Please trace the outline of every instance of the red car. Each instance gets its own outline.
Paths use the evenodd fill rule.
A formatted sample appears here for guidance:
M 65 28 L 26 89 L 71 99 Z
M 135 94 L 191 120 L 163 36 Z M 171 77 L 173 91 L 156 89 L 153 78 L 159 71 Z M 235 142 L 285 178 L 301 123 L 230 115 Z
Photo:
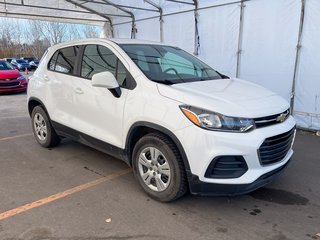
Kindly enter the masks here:
M 14 69 L 8 62 L 4 60 L 0 60 L 0 93 L 18 91 L 26 91 L 27 87 L 27 82 L 24 76 L 20 74 L 18 70 Z

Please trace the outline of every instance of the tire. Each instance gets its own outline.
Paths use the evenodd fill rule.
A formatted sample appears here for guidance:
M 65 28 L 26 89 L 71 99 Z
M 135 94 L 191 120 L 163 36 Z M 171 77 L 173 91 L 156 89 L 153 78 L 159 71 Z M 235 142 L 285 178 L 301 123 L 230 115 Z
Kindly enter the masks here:
M 183 196 L 187 191 L 187 180 L 184 165 L 179 152 L 176 146 L 172 141 L 162 134 L 152 133 L 141 138 L 136 144 L 133 151 L 133 171 L 136 178 L 140 185 L 149 196 L 161 202 L 169 202 L 177 199 Z
M 43 147 L 48 148 L 57 146 L 60 142 L 60 138 L 56 133 L 46 112 L 41 106 L 37 106 L 33 108 L 32 115 L 31 114 L 33 132 L 36 139 L 39 144 Z

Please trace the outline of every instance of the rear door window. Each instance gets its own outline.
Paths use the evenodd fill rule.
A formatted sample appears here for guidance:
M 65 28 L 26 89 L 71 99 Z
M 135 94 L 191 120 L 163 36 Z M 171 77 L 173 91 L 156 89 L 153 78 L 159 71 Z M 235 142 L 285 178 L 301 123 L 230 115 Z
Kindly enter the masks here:
M 104 46 L 98 45 L 87 45 L 85 48 L 82 61 L 81 70 L 81 77 L 88 79 L 91 79 L 94 74 L 106 71 L 110 72 L 114 75 L 118 82 L 120 87 L 127 88 L 134 88 L 135 83 L 132 77 L 121 61 L 117 57 L 111 50 Z
M 110 50 L 106 47 L 99 45 L 89 45 L 85 48 L 82 62 L 81 73 L 81 77 L 91 79 L 94 74 L 99 73 L 104 71 L 108 71 L 111 72 L 115 77 L 116 75 L 116 70 L 117 58 L 115 54 Z

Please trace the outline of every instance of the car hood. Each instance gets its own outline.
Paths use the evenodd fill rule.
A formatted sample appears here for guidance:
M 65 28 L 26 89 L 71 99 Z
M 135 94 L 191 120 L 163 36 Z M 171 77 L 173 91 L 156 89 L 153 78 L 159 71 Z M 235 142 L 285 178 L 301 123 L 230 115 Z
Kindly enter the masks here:
M 253 118 L 271 115 L 283 112 L 289 108 L 288 102 L 278 95 L 258 85 L 242 80 L 233 78 L 235 79 L 225 79 L 186 83 L 170 85 L 158 84 L 157 85 L 159 92 L 162 96 L 178 101 L 184 104 L 205 109 L 223 114 L 228 116 L 247 117 Z
M 3 70 L 1 71 L 0 72 L 0 79 L 10 79 L 17 78 L 22 75 L 16 70 Z

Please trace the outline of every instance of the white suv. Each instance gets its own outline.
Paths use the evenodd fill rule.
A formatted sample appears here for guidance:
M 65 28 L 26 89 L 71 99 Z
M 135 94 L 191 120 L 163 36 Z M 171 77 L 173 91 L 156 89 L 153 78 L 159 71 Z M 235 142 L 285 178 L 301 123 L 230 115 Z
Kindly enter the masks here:
M 139 183 L 150 196 L 161 201 L 169 201 L 179 198 L 188 190 L 194 194 L 217 195 L 235 195 L 247 193 L 267 184 L 285 168 L 293 153 L 292 149 L 295 133 L 295 120 L 290 114 L 288 103 L 278 95 L 262 87 L 249 82 L 228 77 L 216 71 L 195 57 L 178 48 L 151 42 L 119 39 L 89 39 L 56 45 L 48 49 L 28 85 L 28 107 L 36 140 L 44 147 L 55 147 L 60 141 L 61 137 L 68 137 L 107 153 L 126 162 L 132 168 Z

